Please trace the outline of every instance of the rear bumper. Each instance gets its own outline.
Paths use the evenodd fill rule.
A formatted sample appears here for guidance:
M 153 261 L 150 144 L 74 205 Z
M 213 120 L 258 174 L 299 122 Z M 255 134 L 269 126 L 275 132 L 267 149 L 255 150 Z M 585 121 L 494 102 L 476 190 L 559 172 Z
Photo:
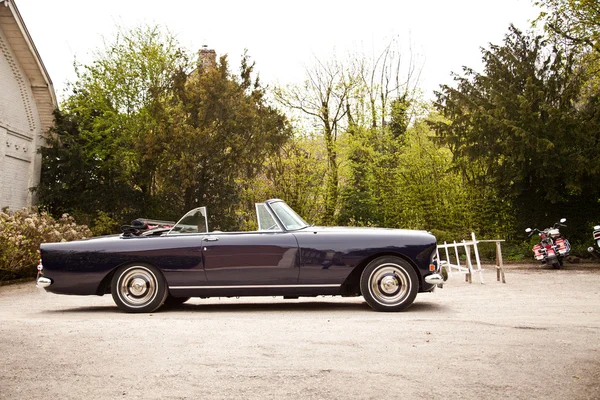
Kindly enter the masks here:
M 36 282 L 36 286 L 39 288 L 45 288 L 49 286 L 53 283 L 51 279 L 47 278 L 42 276 L 43 277 L 38 277 L 37 281 Z

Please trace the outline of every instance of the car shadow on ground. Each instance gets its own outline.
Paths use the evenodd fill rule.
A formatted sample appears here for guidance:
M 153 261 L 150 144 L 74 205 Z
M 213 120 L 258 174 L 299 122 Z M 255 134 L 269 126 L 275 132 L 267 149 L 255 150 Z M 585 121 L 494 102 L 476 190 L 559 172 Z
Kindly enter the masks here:
M 41 314 L 54 314 L 77 313 L 122 313 L 116 306 L 85 306 L 83 307 L 64 308 L 60 309 L 60 308 L 49 310 L 45 310 L 38 312 Z
M 374 312 L 365 302 L 335 302 L 315 301 L 313 302 L 299 302 L 293 303 L 289 302 L 269 303 L 201 303 L 187 303 L 177 306 L 164 306 L 152 314 L 162 314 L 186 312 L 195 313 L 234 312 L 242 312 L 246 313 L 255 312 L 301 312 L 305 311 L 320 312 L 363 312 L 367 313 Z M 93 313 L 119 313 L 126 314 L 114 306 L 86 306 L 82 307 L 68 308 L 41 311 L 42 314 Z M 430 302 L 416 302 L 403 313 L 426 312 L 445 310 L 446 306 L 442 304 Z

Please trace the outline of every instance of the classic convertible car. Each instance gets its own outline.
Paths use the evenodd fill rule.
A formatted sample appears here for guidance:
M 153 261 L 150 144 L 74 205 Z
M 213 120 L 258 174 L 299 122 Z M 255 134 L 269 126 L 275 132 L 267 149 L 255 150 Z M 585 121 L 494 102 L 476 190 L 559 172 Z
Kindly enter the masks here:
M 76 295 L 101 295 L 111 293 L 117 306 L 127 312 L 153 312 L 164 304 L 178 305 L 192 297 L 281 296 L 288 298 L 323 295 L 362 296 L 373 309 L 380 311 L 399 311 L 411 306 L 418 292 L 430 292 L 444 283 L 436 257 L 436 237 L 424 231 L 371 228 L 316 227 L 308 224 L 282 200 L 274 199 L 256 205 L 258 230 L 249 232 L 231 232 L 209 231 L 206 208 L 202 207 L 189 211 L 175 224 L 157 224 L 148 230 L 148 224 L 138 221 L 125 229 L 123 234 L 71 242 L 42 244 L 37 286 L 54 293 Z

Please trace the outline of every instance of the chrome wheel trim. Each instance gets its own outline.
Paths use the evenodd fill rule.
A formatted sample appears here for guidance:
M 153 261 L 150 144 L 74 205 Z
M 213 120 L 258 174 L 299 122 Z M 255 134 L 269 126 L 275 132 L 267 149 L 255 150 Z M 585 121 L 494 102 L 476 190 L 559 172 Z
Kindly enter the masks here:
M 410 292 L 412 283 L 407 272 L 403 266 L 393 263 L 386 263 L 379 266 L 372 271 L 369 277 L 369 291 L 375 301 L 384 306 L 393 306 L 401 303 L 407 297 Z
M 158 293 L 158 280 L 154 273 L 148 268 L 141 266 L 133 266 L 123 272 L 119 278 L 117 288 L 117 293 L 120 300 L 126 305 L 131 308 L 141 308 L 146 306 L 154 300 Z

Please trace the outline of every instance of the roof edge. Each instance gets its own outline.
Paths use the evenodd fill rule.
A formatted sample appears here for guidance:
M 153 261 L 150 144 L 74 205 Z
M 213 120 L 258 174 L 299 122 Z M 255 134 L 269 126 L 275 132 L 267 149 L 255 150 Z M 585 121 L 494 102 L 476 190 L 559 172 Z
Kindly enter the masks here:
M 30 51 L 32 54 L 46 82 L 52 102 L 55 108 L 58 107 L 56 96 L 53 85 L 53 83 L 32 39 L 21 15 L 14 1 L 12 0 L 0 0 L 0 4 L 4 3 L 4 6 L 9 8 L 13 15 L 18 26 L 21 31 Z

